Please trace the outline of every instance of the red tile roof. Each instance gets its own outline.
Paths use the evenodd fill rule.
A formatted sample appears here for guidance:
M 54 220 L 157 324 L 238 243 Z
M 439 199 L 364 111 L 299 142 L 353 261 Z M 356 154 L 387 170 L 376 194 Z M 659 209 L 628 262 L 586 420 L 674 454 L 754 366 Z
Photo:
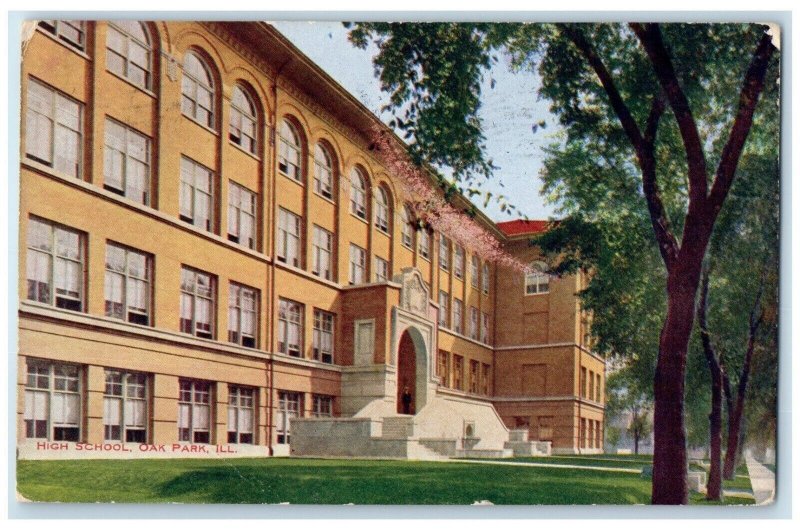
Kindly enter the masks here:
M 506 236 L 513 236 L 527 234 L 537 234 L 545 232 L 551 224 L 551 221 L 543 220 L 512 220 L 514 221 L 500 222 L 496 223 L 496 225 Z

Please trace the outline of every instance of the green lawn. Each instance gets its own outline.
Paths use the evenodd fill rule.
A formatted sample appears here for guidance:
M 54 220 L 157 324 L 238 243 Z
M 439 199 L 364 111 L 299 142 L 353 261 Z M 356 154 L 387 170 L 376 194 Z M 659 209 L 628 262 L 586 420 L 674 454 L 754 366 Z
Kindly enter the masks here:
M 488 500 L 496 504 L 648 504 L 650 492 L 650 481 L 637 475 L 583 470 L 521 467 L 465 463 L 281 458 L 260 458 L 256 459 L 222 459 L 18 461 L 18 490 L 24 497 L 36 501 L 146 503 L 170 502 L 189 503 L 271 503 L 289 502 L 295 504 L 470 504 L 478 500 Z M 692 500 L 704 505 L 702 498 Z

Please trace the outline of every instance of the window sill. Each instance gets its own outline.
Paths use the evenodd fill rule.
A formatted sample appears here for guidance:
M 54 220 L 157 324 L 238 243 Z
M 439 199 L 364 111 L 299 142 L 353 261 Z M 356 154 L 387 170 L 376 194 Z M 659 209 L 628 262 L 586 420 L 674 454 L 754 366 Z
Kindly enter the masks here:
M 192 123 L 212 134 L 215 136 L 219 136 L 219 131 L 216 130 L 198 121 L 193 117 L 187 114 L 182 112 L 183 116 Z
M 331 196 L 331 198 L 330 198 L 323 195 L 316 191 L 314 191 L 314 195 L 324 201 L 329 203 L 335 207 L 336 203 Z
M 464 335 L 449 328 L 439 326 L 438 330 L 452 336 L 479 346 L 483 348 L 493 349 L 492 345 L 485 343 L 481 342 L 478 340 L 470 338 Z
M 85 51 L 53 34 L 42 28 L 37 24 L 36 31 L 40 33 L 76 54 L 77 55 L 89 61 L 92 61 L 92 59 Z
M 278 169 L 278 173 L 289 181 L 303 188 L 305 188 L 305 183 L 301 180 L 296 179 L 288 174 Z
M 228 144 L 235 148 L 239 151 L 259 162 L 261 162 L 261 157 L 245 149 L 241 146 L 228 138 Z
M 290 265 L 280 261 L 276 260 L 274 265 L 278 268 L 291 272 L 296 273 L 306 278 L 333 288 L 339 289 L 343 287 L 334 281 L 325 279 L 311 273 L 301 268 Z
M 362 217 L 351 211 L 349 212 L 351 216 L 352 217 L 365 224 L 368 225 L 370 224 L 368 220 L 367 219 Z
M 141 86 L 134 83 L 130 80 L 119 74 L 107 68 L 106 69 L 107 73 L 122 81 L 146 95 L 154 99 L 158 99 L 157 98 L 156 94 L 149 89 Z

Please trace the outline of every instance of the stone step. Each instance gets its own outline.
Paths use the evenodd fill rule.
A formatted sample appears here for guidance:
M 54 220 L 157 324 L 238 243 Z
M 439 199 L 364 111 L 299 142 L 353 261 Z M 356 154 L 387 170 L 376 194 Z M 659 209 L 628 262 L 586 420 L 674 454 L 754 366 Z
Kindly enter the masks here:
M 456 458 L 510 458 L 514 456 L 513 450 L 508 448 L 502 449 L 464 449 L 456 451 Z

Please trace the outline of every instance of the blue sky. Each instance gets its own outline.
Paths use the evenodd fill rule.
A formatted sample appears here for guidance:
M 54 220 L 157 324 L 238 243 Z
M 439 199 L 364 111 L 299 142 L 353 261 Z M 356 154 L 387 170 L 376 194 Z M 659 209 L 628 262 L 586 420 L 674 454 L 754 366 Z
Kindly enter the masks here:
M 484 86 L 481 114 L 487 139 L 487 154 L 500 168 L 486 186 L 494 195 L 503 194 L 510 198 L 509 202 L 532 219 L 545 219 L 554 214 L 554 206 L 547 204 L 540 194 L 541 183 L 539 176 L 542 159 L 542 147 L 553 141 L 557 128 L 545 102 L 537 101 L 536 90 L 538 83 L 537 75 L 528 72 L 512 73 L 508 67 L 508 61 L 503 57 L 490 74 L 496 81 L 494 89 L 490 89 L 488 75 Z M 340 22 L 308 22 L 284 21 L 272 23 L 275 27 L 371 110 L 377 114 L 387 99 L 374 75 L 371 59 L 376 52 L 374 45 L 365 51 L 353 47 L 347 40 L 347 32 Z M 514 218 L 501 212 L 497 203 L 492 201 L 484 210 L 490 218 L 500 222 Z M 548 124 L 546 129 L 533 133 L 531 125 L 545 119 Z

